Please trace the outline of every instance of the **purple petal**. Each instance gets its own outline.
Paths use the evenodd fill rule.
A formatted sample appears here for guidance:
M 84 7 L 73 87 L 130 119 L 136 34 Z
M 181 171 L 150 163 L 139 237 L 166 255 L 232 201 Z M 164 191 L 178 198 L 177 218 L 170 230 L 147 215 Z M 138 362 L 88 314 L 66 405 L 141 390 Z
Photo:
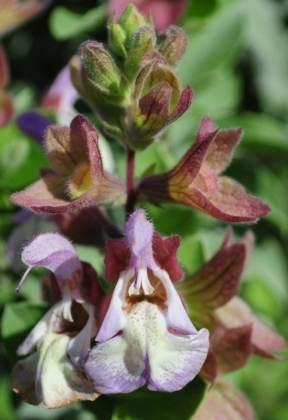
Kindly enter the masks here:
M 17 288 L 19 290 L 25 279 L 25 274 L 29 272 L 32 267 L 44 267 L 54 273 L 58 281 L 64 297 L 67 299 L 72 298 L 79 299 L 79 282 L 81 278 L 82 270 L 82 266 L 73 246 L 69 241 L 62 236 L 56 233 L 46 233 L 38 236 L 24 248 L 21 256 L 23 263 L 28 266 L 28 270 L 24 275 Z
M 145 211 L 142 209 L 138 209 L 131 215 L 125 227 L 125 236 L 131 253 L 131 257 L 130 266 L 137 269 L 142 268 L 157 268 L 156 264 L 153 257 L 153 251 L 152 247 L 154 230 L 153 225 L 146 218 Z
M 81 268 L 80 260 L 76 254 L 75 250 L 71 243 L 65 238 L 57 233 L 47 233 L 38 236 L 23 249 L 22 258 L 23 263 L 31 267 L 44 267 L 53 272 L 56 276 L 64 279 L 72 275 L 74 271 Z M 68 260 L 70 264 L 67 264 Z
M 106 342 L 96 345 L 91 352 L 86 363 L 85 368 L 86 375 L 93 382 L 94 388 L 98 392 L 103 394 L 128 393 L 133 391 L 143 386 L 146 381 L 142 374 L 145 368 L 145 362 L 143 357 L 137 357 L 135 361 L 131 359 L 134 355 L 130 353 L 125 339 L 121 336 L 117 336 Z
M 42 145 L 47 127 L 54 123 L 48 117 L 44 116 L 39 113 L 31 111 L 33 112 L 26 112 L 20 115 L 17 119 L 17 124 L 20 129 L 26 134 L 36 140 Z

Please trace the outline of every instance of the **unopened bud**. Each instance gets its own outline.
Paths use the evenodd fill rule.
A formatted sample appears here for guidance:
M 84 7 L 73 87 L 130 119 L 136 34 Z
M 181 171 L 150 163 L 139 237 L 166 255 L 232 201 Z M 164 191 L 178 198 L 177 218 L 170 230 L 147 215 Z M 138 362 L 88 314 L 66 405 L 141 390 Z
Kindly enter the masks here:
M 81 60 L 79 55 L 74 55 L 71 59 L 69 63 L 70 73 L 71 80 L 74 86 L 81 96 L 85 97 L 85 89 L 83 85 L 81 74 Z
M 146 21 L 144 17 L 137 9 L 134 5 L 130 4 L 126 8 L 120 18 L 119 21 L 120 26 L 122 27 L 128 38 L 131 35 L 141 27 L 145 26 L 146 25 Z
M 94 41 L 86 41 L 80 48 L 80 52 L 82 68 L 82 76 L 84 84 L 89 88 L 92 87 L 103 94 L 107 94 L 112 93 L 116 94 L 119 90 L 121 79 L 120 73 L 113 59 L 103 45 Z
M 127 62 L 126 60 L 125 66 L 129 76 L 134 76 L 138 71 L 141 66 L 143 58 L 147 53 L 152 52 L 154 47 L 155 41 L 155 34 L 152 28 L 146 26 L 141 28 L 137 31 L 127 40 L 126 44 L 126 48 L 128 55 Z
M 110 50 L 116 55 L 123 58 L 127 55 L 125 47 L 126 36 L 125 32 L 121 27 L 120 25 L 114 22 L 112 22 L 108 24 L 108 39 Z
M 166 31 L 162 33 L 159 37 L 159 44 L 158 48 L 160 53 L 164 56 L 167 61 L 167 63 L 171 65 L 175 65 L 179 61 L 183 55 L 186 49 L 187 45 L 187 38 L 185 33 L 180 27 L 174 26 L 169 26 Z

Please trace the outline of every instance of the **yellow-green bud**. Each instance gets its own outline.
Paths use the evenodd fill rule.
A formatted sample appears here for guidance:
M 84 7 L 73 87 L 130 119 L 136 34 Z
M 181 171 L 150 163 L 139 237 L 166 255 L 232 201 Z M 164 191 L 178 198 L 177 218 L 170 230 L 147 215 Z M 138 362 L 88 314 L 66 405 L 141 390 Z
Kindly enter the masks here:
M 82 78 L 85 85 L 89 87 L 94 88 L 102 93 L 107 95 L 112 94 L 117 94 L 119 91 L 121 80 L 121 74 L 115 62 L 109 53 L 102 44 L 94 41 L 86 41 L 80 48 L 80 52 L 82 68 Z
M 146 25 L 146 21 L 144 17 L 137 9 L 134 5 L 131 4 L 126 7 L 119 20 L 119 23 L 128 37 L 131 35 L 141 27 L 145 26 Z

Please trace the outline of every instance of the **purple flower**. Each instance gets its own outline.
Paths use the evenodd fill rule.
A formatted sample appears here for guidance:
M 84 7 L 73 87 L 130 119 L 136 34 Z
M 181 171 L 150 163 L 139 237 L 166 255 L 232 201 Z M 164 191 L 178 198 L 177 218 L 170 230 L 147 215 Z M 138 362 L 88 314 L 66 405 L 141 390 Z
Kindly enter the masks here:
M 205 328 L 198 332 L 192 324 L 178 295 L 167 271 L 161 267 L 153 253 L 153 241 L 154 231 L 153 226 L 146 218 L 143 210 L 137 210 L 130 217 L 126 225 L 124 242 L 129 251 L 129 259 L 125 268 L 120 274 L 109 307 L 96 337 L 97 344 L 92 350 L 85 365 L 86 373 L 93 383 L 96 390 L 105 394 L 130 392 L 146 384 L 150 390 L 172 392 L 182 388 L 195 377 L 200 370 L 206 358 L 209 344 L 208 332 Z M 124 243 L 118 240 L 117 244 L 122 247 Z M 107 265 L 110 259 L 106 258 Z
M 86 265 L 81 263 L 72 245 L 67 239 L 56 233 L 41 234 L 23 249 L 22 260 L 28 267 L 17 287 L 18 291 L 32 267 L 44 267 L 53 273 L 63 298 L 53 305 L 32 330 L 18 349 L 18 356 L 28 356 L 15 365 L 12 376 L 13 389 L 23 396 L 25 400 L 34 403 L 42 402 L 48 407 L 52 408 L 68 404 L 76 400 L 88 399 L 93 400 L 98 396 L 80 368 L 89 351 L 91 339 L 96 333 L 95 302 L 97 305 L 97 279 L 96 272 L 91 285 L 91 272 L 90 279 L 86 279 L 87 271 Z M 91 286 L 91 290 L 87 292 L 87 282 Z M 30 378 L 25 383 L 24 376 Z

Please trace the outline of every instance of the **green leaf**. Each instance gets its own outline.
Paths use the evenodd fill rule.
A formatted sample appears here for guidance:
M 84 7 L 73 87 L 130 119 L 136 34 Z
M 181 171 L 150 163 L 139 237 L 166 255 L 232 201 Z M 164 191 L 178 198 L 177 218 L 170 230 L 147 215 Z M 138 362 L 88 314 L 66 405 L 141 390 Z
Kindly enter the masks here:
M 279 229 L 281 233 L 287 236 L 288 234 L 288 198 L 287 194 L 288 186 L 288 172 L 286 168 L 281 168 L 275 173 L 268 169 L 270 168 L 261 168 L 257 173 L 257 177 L 258 191 L 260 196 L 268 203 L 272 210 L 268 215 L 267 218 L 271 223 Z
M 265 154 L 270 156 L 271 153 L 280 153 L 282 157 L 287 155 L 288 147 L 288 129 L 287 125 L 277 119 L 264 114 L 250 113 L 249 112 L 233 117 L 224 119 L 220 121 L 220 125 L 227 128 L 232 126 L 237 127 L 242 127 L 244 130 L 244 137 L 241 143 L 241 148 L 256 152 L 260 154 Z
M 182 420 L 188 420 L 193 415 L 202 399 L 206 388 L 205 383 L 199 378 L 197 378 L 180 391 L 172 393 L 153 392 L 148 390 L 140 390 L 117 398 L 117 405 L 112 420 L 174 420 L 178 418 Z
M 28 330 L 34 326 L 36 322 L 40 319 L 47 307 L 40 305 L 32 305 L 26 302 L 15 302 L 9 304 L 5 307 L 2 319 L 1 330 L 1 334 L 4 339 L 20 334 Z
M 0 129 L 0 188 L 8 189 L 11 191 L 22 188 L 38 178 L 41 169 L 47 166 L 47 160 L 40 146 L 33 140 L 24 135 L 18 128 L 15 123 L 12 123 Z
M 179 119 L 173 123 L 167 132 L 166 137 L 170 142 L 173 153 L 179 158 L 184 153 L 186 148 L 180 147 L 184 144 L 188 146 L 192 145 L 195 138 L 196 132 L 202 118 L 207 115 L 211 118 L 217 120 L 234 114 L 240 102 L 241 88 L 239 79 L 232 70 L 227 67 L 223 67 L 213 72 L 209 78 L 203 84 L 201 83 L 196 90 L 195 97 L 189 110 Z
M 10 387 L 10 381 L 2 375 L 0 382 L 0 418 L 4 420 L 16 420 L 16 414 L 14 410 L 12 403 Z
M 221 8 L 207 20 L 205 24 L 197 32 L 193 31 L 188 35 L 190 40 L 187 50 L 179 66 L 179 73 L 183 83 L 194 86 L 200 82 L 205 80 L 210 73 L 216 69 L 234 61 L 235 55 L 239 50 L 242 40 L 241 32 L 242 20 L 242 9 L 241 2 L 233 1 Z
M 285 256 L 281 247 L 278 242 L 272 239 L 269 239 L 256 247 L 253 252 L 247 268 L 247 271 L 245 275 L 245 281 L 250 282 L 261 281 L 280 302 L 287 301 L 288 299 L 288 289 L 287 285 L 288 269 Z M 258 296 L 254 296 L 256 300 Z
M 83 33 L 97 30 L 104 23 L 106 15 L 106 6 L 99 6 L 95 8 L 90 10 L 84 14 L 75 13 L 65 7 L 60 6 L 55 8 L 50 16 L 50 30 L 53 36 L 60 41 L 72 38 Z
M 287 48 L 288 38 L 288 33 L 284 26 L 283 15 L 281 9 L 282 5 L 270 0 L 244 0 L 243 4 L 245 12 L 245 17 L 244 21 L 245 25 L 244 30 L 247 46 L 253 54 L 255 60 L 256 80 L 259 90 L 260 96 L 265 109 L 286 116 L 288 109 L 288 87 L 287 83 L 288 65 L 288 52 Z
M 181 263 L 185 269 L 186 273 L 192 274 L 199 270 L 203 264 L 207 261 L 216 253 L 220 246 L 223 240 L 225 234 L 224 230 L 220 228 L 217 228 L 213 230 L 209 230 L 199 229 L 194 235 L 182 238 L 178 256 Z
M 1 322 L 1 334 L 8 357 L 13 361 L 16 359 L 16 350 L 25 337 L 45 313 L 47 309 L 45 306 L 35 305 L 25 302 L 10 303 L 5 306 Z
M 15 284 L 9 275 L 0 271 L 0 288 L 1 292 L 0 297 L 0 305 L 2 305 L 11 301 L 14 300 L 15 296 Z
M 81 245 L 77 245 L 75 246 L 76 252 L 77 254 L 82 261 L 90 263 L 98 273 L 103 271 L 104 255 L 96 248 L 91 246 Z
M 186 13 L 189 17 L 202 17 L 200 18 L 206 17 L 211 14 L 216 10 L 217 4 L 217 0 L 203 0 L 199 1 L 193 1 L 188 3 Z

